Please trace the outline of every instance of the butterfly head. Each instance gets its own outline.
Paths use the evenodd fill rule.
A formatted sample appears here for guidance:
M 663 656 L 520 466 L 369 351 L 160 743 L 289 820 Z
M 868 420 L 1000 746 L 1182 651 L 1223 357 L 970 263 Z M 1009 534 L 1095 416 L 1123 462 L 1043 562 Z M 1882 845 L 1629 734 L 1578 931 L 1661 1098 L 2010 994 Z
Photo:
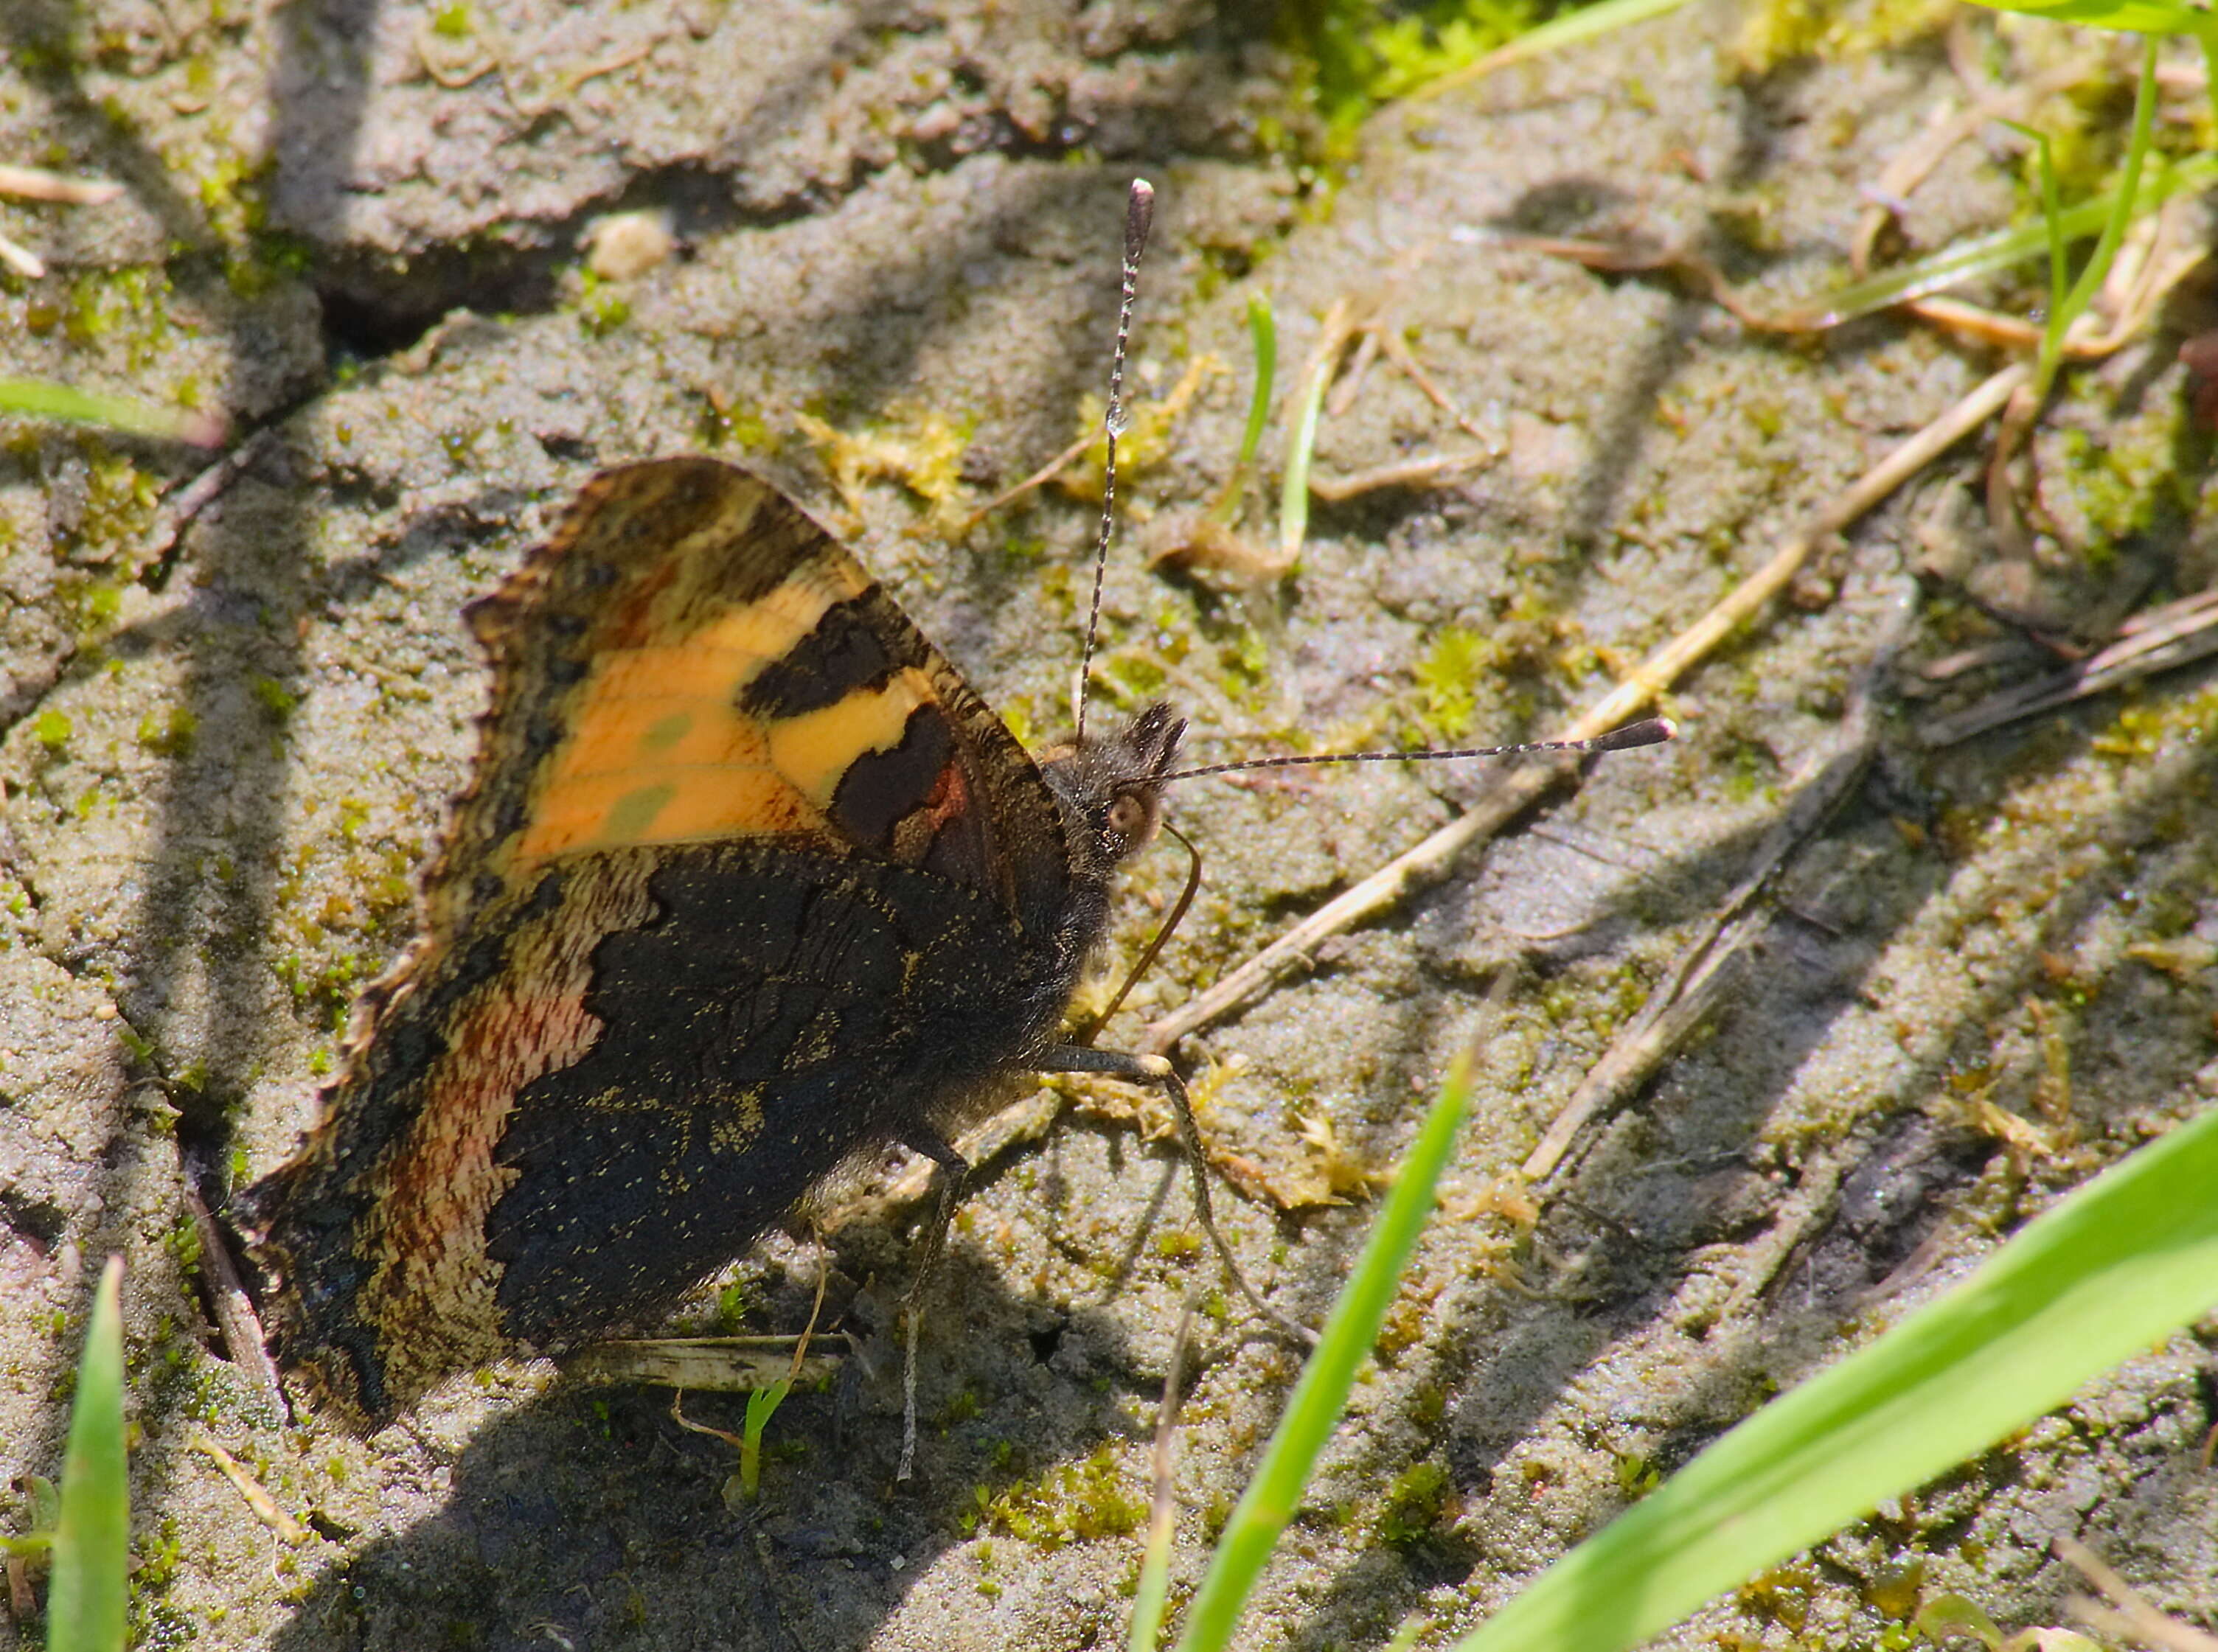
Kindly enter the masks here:
M 1066 817 L 1084 836 L 1096 863 L 1106 869 L 1128 857 L 1152 838 L 1160 820 L 1162 778 L 1174 766 L 1186 724 L 1166 705 L 1158 703 L 1149 706 L 1111 735 L 1087 739 L 1044 754 L 1042 772 L 1064 808 Z

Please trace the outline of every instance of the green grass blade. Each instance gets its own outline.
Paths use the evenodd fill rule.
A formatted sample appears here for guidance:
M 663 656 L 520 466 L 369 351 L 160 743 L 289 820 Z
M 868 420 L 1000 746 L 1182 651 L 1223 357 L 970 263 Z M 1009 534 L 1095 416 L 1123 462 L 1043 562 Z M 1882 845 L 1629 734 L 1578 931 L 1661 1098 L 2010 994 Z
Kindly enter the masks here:
M 2198 22 L 2195 33 L 2203 51 L 2204 60 L 2207 93 L 2210 102 L 2214 128 L 2218 128 L 2218 18 L 2205 14 Z
M 2026 1227 L 1966 1281 L 1874 1342 L 1759 1411 L 1592 1539 L 1578 1547 L 1457 1648 L 1455 1652 L 1615 1652 L 1656 1635 L 1711 1598 L 1974 1454 L 2068 1398 L 2081 1384 L 2218 1304 L 2218 1111 L 2211 1111 L 2137 1152 Z
M 1603 0 L 1598 3 L 1562 15 L 1530 29 L 1472 63 L 1457 68 L 1412 90 L 1411 98 L 1428 98 L 1518 62 L 1531 59 L 1601 37 L 1609 33 L 1676 10 L 1687 0 Z
M 1993 232 L 1959 243 L 1932 256 L 1824 296 L 1814 305 L 1814 325 L 1832 325 L 1945 289 L 1979 276 L 2007 269 L 2045 251 L 2050 244 L 2052 221 L 2058 234 L 2067 242 L 2102 232 L 2115 209 L 2122 191 L 2115 189 L 2059 213 L 2054 219 Z M 2177 195 L 2218 183 L 2218 155 L 2203 154 L 2168 168 L 2138 192 L 2137 213 L 2153 211 Z
M 2014 131 L 2034 145 L 2037 173 L 2041 189 L 2043 222 L 2048 232 L 2049 275 L 2049 305 L 2052 314 L 2064 305 L 2069 282 L 2066 244 L 2061 225 L 2062 209 L 2054 158 L 2054 147 L 2049 134 L 2020 122 L 2004 119 L 1998 123 Z
M 1975 0 L 1989 9 L 2035 16 L 2054 22 L 2155 35 L 2199 34 L 2209 22 L 2209 13 L 2189 5 L 2168 3 L 2164 0 Z
M 1255 375 L 1248 421 L 1237 462 L 1242 473 L 1252 465 L 1267 423 L 1275 377 L 1275 318 L 1268 297 L 1257 292 L 1249 296 L 1247 311 L 1255 357 Z
M 1187 1617 L 1178 1652 L 1216 1652 L 1230 1644 L 1248 1595 L 1298 1502 L 1317 1455 L 1338 1422 L 1359 1368 L 1371 1352 L 1409 1255 L 1433 1209 L 1434 1185 L 1453 1151 L 1467 1104 L 1470 1086 L 1467 1061 L 1458 1061 L 1417 1134 L 1354 1271 L 1335 1303 L 1261 1463 L 1227 1525 Z
M 1161 1626 L 1167 1610 L 1169 1574 L 1175 1535 L 1175 1519 L 1150 1520 L 1141 1570 L 1134 1595 L 1133 1614 L 1126 1641 L 1126 1652 L 1154 1652 L 1159 1643 Z
M 2069 330 L 2107 278 L 2128 227 L 2133 220 L 2144 164 L 2149 152 L 2156 93 L 2154 77 L 2159 41 L 2153 34 L 2146 40 L 2128 146 L 2119 183 L 2113 192 L 2114 208 L 2105 220 L 2096 248 L 2069 292 L 2057 301 L 2048 322 L 2032 383 L 2032 395 L 2036 405 L 2044 400 L 2062 361 L 2064 343 Z M 2054 218 L 2052 195 L 2049 216 Z
M 119 1298 L 122 1259 L 110 1257 L 98 1286 L 77 1376 L 61 1484 L 61 1510 L 53 1546 L 53 1570 L 49 1596 L 47 1652 L 123 1652 L 128 1600 L 128 1482 L 123 1410 L 123 1352 Z
M 762 1441 L 767 1425 L 791 1389 L 790 1377 L 783 1377 L 765 1388 L 751 1392 L 746 1404 L 739 1469 L 743 1497 L 750 1502 L 759 1495 Z
M 1133 1593 L 1133 1606 L 1125 1652 L 1155 1652 L 1168 1608 L 1170 1566 L 1174 1556 L 1178 1508 L 1174 1482 L 1177 1420 L 1182 1401 L 1179 1389 L 1182 1370 L 1192 1345 L 1193 1325 L 1200 1300 L 1198 1290 L 1190 1287 L 1173 1338 L 1170 1367 L 1156 1420 L 1151 1471 L 1150 1511 L 1141 1568 Z
M 1244 510 L 1248 479 L 1262 437 L 1267 427 L 1275 381 L 1276 335 L 1274 311 L 1267 295 L 1256 291 L 1248 298 L 1247 313 L 1256 362 L 1246 428 L 1238 456 L 1209 512 L 1209 520 L 1221 527 L 1230 528 Z
M 212 414 L 164 408 L 133 399 L 90 393 L 40 380 L 0 377 L 0 413 L 95 424 L 127 433 L 208 447 L 220 446 L 225 437 L 225 421 Z
M 1280 561 L 1283 567 L 1292 569 L 1305 539 L 1309 506 L 1309 478 L 1322 406 L 1332 376 L 1333 361 L 1317 361 L 1301 386 L 1290 433 L 1282 485 L 1279 523 Z

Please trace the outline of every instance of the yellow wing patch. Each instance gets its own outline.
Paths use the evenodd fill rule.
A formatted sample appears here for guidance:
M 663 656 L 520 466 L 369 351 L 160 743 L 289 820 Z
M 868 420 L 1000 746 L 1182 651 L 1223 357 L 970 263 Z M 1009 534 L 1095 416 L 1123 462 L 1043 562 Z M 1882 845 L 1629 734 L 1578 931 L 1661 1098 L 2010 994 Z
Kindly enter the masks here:
M 587 676 L 564 697 L 565 738 L 543 762 L 527 822 L 512 851 L 519 867 L 579 852 L 800 832 L 830 834 L 826 814 L 842 777 L 858 758 L 898 745 L 911 712 L 939 698 L 926 672 L 904 666 L 879 688 L 851 690 L 833 703 L 787 719 L 763 719 L 740 708 L 747 687 L 812 634 L 829 609 L 868 588 L 858 569 L 845 560 L 803 565 L 757 601 L 734 604 L 673 578 L 621 604 L 579 653 L 592 663 Z

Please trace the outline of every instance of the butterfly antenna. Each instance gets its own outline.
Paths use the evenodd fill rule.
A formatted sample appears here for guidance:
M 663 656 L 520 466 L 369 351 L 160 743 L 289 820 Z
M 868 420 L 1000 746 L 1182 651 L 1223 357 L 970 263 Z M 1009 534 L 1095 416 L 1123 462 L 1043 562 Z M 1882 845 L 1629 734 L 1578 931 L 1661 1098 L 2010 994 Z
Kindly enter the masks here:
M 1591 739 L 1447 750 L 1379 751 L 1352 753 L 1286 756 L 1244 759 L 1174 771 L 1155 778 L 1155 784 L 1246 770 L 1356 763 L 1440 761 L 1537 754 L 1593 753 L 1620 751 L 1660 744 L 1675 738 L 1677 727 L 1669 718 L 1645 719 Z
M 1129 190 L 1124 223 L 1121 295 L 1105 422 L 1106 453 L 1103 500 L 1097 541 L 1091 599 L 1082 653 L 1075 687 L 1076 739 L 1082 743 L 1085 734 L 1091 659 L 1094 651 L 1108 550 L 1113 529 L 1117 442 L 1131 424 L 1122 401 L 1122 386 L 1140 264 L 1152 223 L 1155 192 L 1145 179 L 1134 179 Z

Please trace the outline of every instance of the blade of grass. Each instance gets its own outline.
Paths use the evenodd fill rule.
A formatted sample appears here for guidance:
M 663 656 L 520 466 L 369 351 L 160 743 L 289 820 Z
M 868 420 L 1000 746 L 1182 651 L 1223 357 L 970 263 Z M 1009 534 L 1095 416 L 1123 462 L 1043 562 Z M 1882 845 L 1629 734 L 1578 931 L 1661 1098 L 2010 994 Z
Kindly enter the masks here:
M 2046 133 L 2017 121 L 2005 120 L 2000 123 L 2022 135 L 2035 145 L 2037 171 L 2042 191 L 2043 221 L 2048 230 L 2049 263 L 2049 306 L 2052 315 L 2062 307 L 2068 288 L 2069 275 L 2066 241 L 2061 226 L 2061 207 L 2054 160 L 2053 144 Z
M 1170 1567 L 1175 1541 L 1177 1507 L 1174 1477 L 1175 1433 L 1180 1398 L 1180 1381 L 1189 1351 L 1199 1292 L 1189 1290 L 1174 1335 L 1154 1442 L 1149 1519 L 1126 1643 L 1127 1652 L 1155 1652 L 1168 1606 Z
M 1275 315 L 1267 296 L 1259 292 L 1249 294 L 1247 311 L 1255 361 L 1255 376 L 1246 428 L 1238 457 L 1209 514 L 1211 520 L 1223 526 L 1230 526 L 1242 512 L 1248 477 L 1267 424 L 1275 381 Z
M 90 393 L 43 381 L 19 378 L 0 378 L 0 414 L 11 414 L 98 425 L 131 434 L 212 448 L 221 445 L 226 433 L 224 420 L 213 414 L 164 408 L 133 399 Z
M 53 1575 L 49 1595 L 47 1652 L 123 1652 L 128 1600 L 128 1487 L 123 1411 L 123 1352 L 119 1299 L 122 1265 L 121 1257 L 110 1257 L 97 1287 L 76 1386 L 61 1483 L 61 1510 L 53 1546 Z
M 1284 569 L 1292 569 L 1305 538 L 1309 504 L 1309 475 L 1322 407 L 1345 336 L 1346 300 L 1335 300 L 1325 318 L 1318 343 L 1306 368 L 1293 413 L 1284 471 L 1279 520 L 1280 562 Z
M 2208 13 L 2186 5 L 2165 3 L 2165 0 L 1977 0 L 1978 3 L 1991 9 L 2039 17 L 2054 22 L 2154 35 L 2194 34 L 2200 32 L 2210 19 Z
M 1453 1067 L 1417 1134 L 1347 1285 L 1340 1295 L 1261 1461 L 1226 1526 L 1187 1617 L 1178 1652 L 1216 1652 L 1230 1644 L 1248 1593 L 1300 1499 L 1317 1457 L 1338 1421 L 1359 1367 L 1370 1352 L 1401 1282 L 1402 1272 L 1433 1208 L 1434 1186 L 1454 1148 L 1468 1102 L 1470 1082 L 1467 1056 Z
M 2129 143 L 2111 212 L 2107 215 L 2096 247 L 2069 291 L 2054 305 L 2045 331 L 2029 393 L 2036 406 L 2044 401 L 2063 359 L 2063 343 L 2071 325 L 2084 312 L 2107 277 L 2127 230 L 2133 220 L 2142 170 L 2149 149 L 2156 97 L 2155 72 L 2159 40 L 2153 34 L 2146 40 Z M 2055 220 L 2054 182 L 2048 187 L 2048 218 Z M 2048 152 L 2044 144 L 2041 156 L 2047 178 Z M 2052 242 L 2060 247 L 2060 238 L 2052 234 Z
M 1252 465 L 1267 425 L 1275 374 L 1275 317 L 1267 296 L 1259 292 L 1249 296 L 1247 311 L 1255 358 L 1255 377 L 1248 421 L 1237 462 L 1242 471 Z
M 790 1391 L 792 1379 L 784 1377 L 770 1385 L 750 1394 L 746 1404 L 739 1471 L 744 1499 L 752 1502 L 759 1494 L 763 1435 L 771 1419 Z
M 1456 1652 L 1616 1652 L 1660 1632 L 1713 1597 L 1973 1455 L 2068 1398 L 2081 1384 L 2218 1304 L 2218 1111 L 2209 1112 L 2140 1150 L 2027 1226 L 1965 1281 L 1866 1347 L 1757 1412 L 1651 1494 L 1564 1558 L 1456 1648 Z
M 1159 1644 L 1162 1623 L 1167 1611 L 1170 1567 L 1175 1536 L 1175 1519 L 1150 1519 L 1141 1569 L 1134 1595 L 1133 1613 L 1126 1641 L 1127 1652 L 1153 1652 Z
M 2205 14 L 2198 22 L 2193 32 L 2202 48 L 2205 62 L 2207 95 L 2210 102 L 2214 129 L 2218 129 L 2218 18 Z
M 1818 300 L 1807 325 L 1831 325 L 1910 300 L 1924 297 L 1976 277 L 2009 268 L 2048 250 L 2053 233 L 2068 242 L 2102 232 L 2116 211 L 2123 190 L 2114 189 L 2043 220 L 1967 239 L 1928 257 L 1840 289 Z M 2168 167 L 2139 193 L 2138 213 L 2153 211 L 2178 194 L 2218 183 L 2218 155 L 2204 154 Z
M 1687 0 L 1604 0 L 1600 3 L 1571 11 L 1532 28 L 1471 63 L 1458 68 L 1409 93 L 1409 101 L 1428 98 L 1484 77 L 1509 65 L 1548 54 L 1679 9 Z

